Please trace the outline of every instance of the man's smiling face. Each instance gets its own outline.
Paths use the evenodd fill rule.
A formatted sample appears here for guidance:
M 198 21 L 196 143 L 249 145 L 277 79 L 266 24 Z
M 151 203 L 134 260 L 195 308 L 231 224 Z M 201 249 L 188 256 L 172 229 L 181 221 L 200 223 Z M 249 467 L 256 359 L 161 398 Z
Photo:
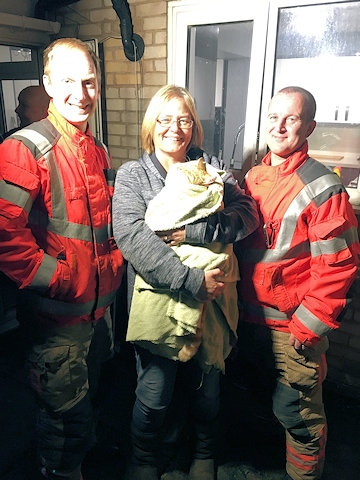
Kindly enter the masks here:
M 59 47 L 54 51 L 51 63 L 49 75 L 44 75 L 44 85 L 48 93 L 52 98 L 54 104 L 59 113 L 67 120 L 82 131 L 85 132 L 89 118 L 95 111 L 99 94 L 99 86 L 95 66 L 90 56 L 84 52 L 73 48 Z
M 269 147 L 273 154 L 280 158 L 285 159 L 291 154 L 302 146 L 305 141 L 315 128 L 316 122 L 308 118 L 304 99 L 300 93 L 277 93 L 270 102 L 266 124 L 266 140 Z

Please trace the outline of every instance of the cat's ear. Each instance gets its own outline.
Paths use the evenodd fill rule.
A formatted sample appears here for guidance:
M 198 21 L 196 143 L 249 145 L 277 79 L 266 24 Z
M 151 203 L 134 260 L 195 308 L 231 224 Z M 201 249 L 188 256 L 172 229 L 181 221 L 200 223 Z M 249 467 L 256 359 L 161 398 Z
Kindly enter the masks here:
M 198 160 L 198 168 L 202 171 L 207 172 L 206 167 L 203 157 L 200 157 Z

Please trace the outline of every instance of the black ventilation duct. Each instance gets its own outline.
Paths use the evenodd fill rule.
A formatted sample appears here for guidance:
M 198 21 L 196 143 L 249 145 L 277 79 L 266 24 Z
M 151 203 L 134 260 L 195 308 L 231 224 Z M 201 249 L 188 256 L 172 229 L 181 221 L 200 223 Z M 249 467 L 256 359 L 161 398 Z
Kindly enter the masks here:
M 131 14 L 129 5 L 127 0 L 112 0 L 113 7 L 118 16 L 120 20 L 120 29 L 124 51 L 126 58 L 131 61 L 136 61 L 141 59 L 144 53 L 144 42 L 142 37 L 133 32 L 133 27 Z

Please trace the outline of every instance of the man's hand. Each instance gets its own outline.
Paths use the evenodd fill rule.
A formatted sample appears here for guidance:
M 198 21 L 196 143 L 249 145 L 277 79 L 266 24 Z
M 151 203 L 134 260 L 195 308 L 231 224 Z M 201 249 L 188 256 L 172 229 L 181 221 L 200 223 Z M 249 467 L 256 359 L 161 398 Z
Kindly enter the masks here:
M 289 345 L 291 345 L 298 351 L 302 351 L 307 347 L 311 346 L 311 343 L 306 341 L 304 344 L 299 341 L 293 334 L 290 334 L 289 341 Z

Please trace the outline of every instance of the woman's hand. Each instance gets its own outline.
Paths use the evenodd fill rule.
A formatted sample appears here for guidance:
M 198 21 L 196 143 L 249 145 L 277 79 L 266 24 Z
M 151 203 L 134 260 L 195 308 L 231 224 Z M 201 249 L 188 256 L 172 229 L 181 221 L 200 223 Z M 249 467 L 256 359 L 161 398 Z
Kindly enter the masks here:
M 225 285 L 223 282 L 217 280 L 217 278 L 225 274 L 218 268 L 210 270 L 205 272 L 205 276 L 203 282 L 197 295 L 196 294 L 196 299 L 202 302 L 210 301 L 214 300 L 217 296 L 223 292 Z
M 155 232 L 163 241 L 171 246 L 177 245 L 184 242 L 185 240 L 185 227 L 180 228 L 172 230 L 162 231 L 157 231 Z

